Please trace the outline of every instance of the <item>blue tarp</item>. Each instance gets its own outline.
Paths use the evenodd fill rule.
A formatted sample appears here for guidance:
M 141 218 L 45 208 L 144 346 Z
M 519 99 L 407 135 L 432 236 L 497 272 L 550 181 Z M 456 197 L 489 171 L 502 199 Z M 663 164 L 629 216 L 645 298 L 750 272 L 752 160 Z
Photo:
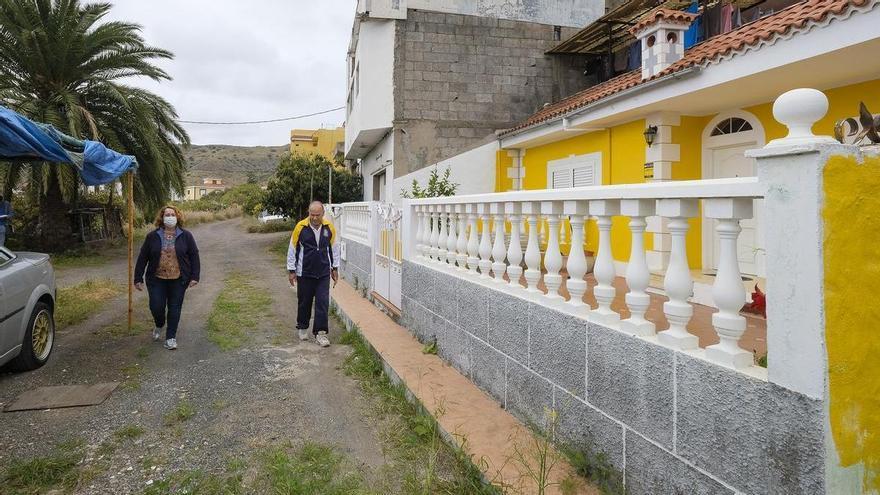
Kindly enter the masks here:
M 62 147 L 62 142 L 78 142 L 74 138 L 69 138 L 50 126 L 35 123 L 5 107 L 0 106 L 0 159 L 18 159 L 71 164 L 77 166 L 84 185 L 99 185 L 111 182 L 130 170 L 138 167 L 135 158 L 129 155 L 124 155 L 110 149 L 98 142 L 86 140 L 82 141 L 82 163 L 80 168 L 79 162 L 66 150 Z

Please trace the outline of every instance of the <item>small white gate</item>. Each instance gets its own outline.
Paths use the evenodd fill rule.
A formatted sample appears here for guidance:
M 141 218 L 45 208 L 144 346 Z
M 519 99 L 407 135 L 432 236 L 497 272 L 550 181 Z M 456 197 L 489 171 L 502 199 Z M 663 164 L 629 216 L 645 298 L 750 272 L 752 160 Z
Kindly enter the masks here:
M 373 291 L 399 309 L 401 304 L 402 258 L 402 243 L 400 230 L 402 213 L 398 207 L 388 203 L 376 203 L 375 207 L 375 227 L 374 231 L 377 235 L 373 236 Z

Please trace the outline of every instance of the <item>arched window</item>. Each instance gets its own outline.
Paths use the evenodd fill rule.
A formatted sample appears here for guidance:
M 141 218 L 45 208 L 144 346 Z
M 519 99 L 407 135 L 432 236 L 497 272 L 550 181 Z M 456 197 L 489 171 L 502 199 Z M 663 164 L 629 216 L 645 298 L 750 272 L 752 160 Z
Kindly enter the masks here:
M 747 120 L 737 117 L 732 117 L 723 120 L 717 124 L 711 133 L 711 136 L 718 136 L 754 130 L 752 126 Z

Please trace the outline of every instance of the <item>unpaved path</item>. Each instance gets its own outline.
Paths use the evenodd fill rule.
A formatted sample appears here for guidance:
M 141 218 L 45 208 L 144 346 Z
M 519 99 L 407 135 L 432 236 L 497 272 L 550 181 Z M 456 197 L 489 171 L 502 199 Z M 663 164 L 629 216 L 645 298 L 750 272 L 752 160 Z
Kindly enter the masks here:
M 285 234 L 246 234 L 240 218 L 196 227 L 192 230 L 201 250 L 202 282 L 186 295 L 176 351 L 166 351 L 147 334 L 114 336 L 106 331 L 107 324 L 125 322 L 125 299 L 122 295 L 84 323 L 58 331 L 56 349 L 49 363 L 36 372 L 0 375 L 0 408 L 24 391 L 47 385 L 90 384 L 107 381 L 125 381 L 101 406 L 0 414 L 0 470 L 13 459 L 26 459 L 51 453 L 61 441 L 83 440 L 89 453 L 85 463 L 94 466 L 94 479 L 75 490 L 82 494 L 136 493 L 173 472 L 198 469 L 208 472 L 220 472 L 230 459 L 249 459 L 267 445 L 312 440 L 337 446 L 368 470 L 384 463 L 376 427 L 365 418 L 366 403 L 356 383 L 337 370 L 349 351 L 343 345 L 320 350 L 313 342 L 301 343 L 294 338 L 295 292 L 288 287 L 286 273 L 278 256 L 267 251 L 270 245 Z M 231 272 L 241 273 L 273 295 L 271 309 L 245 347 L 223 353 L 207 339 L 205 324 L 226 277 Z M 59 273 L 59 285 L 67 286 L 87 278 L 110 277 L 124 282 L 127 276 L 126 259 L 117 257 L 101 267 L 68 269 Z M 194 406 L 195 417 L 167 427 L 163 418 L 183 399 Z M 141 426 L 147 432 L 135 440 L 117 440 L 112 433 L 128 426 Z M 147 302 L 145 293 L 136 293 L 137 317 L 145 319 Z

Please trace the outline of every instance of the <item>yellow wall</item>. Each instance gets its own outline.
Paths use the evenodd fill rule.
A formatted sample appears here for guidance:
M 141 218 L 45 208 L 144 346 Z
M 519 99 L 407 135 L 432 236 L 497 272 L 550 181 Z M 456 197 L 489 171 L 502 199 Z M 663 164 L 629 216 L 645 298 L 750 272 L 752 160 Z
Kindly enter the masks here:
M 295 129 L 291 131 L 290 151 L 292 155 L 294 153 L 311 154 L 320 154 L 332 162 L 335 158 L 338 144 L 345 142 L 344 128 L 340 127 L 335 129 L 319 129 L 315 130 L 307 129 Z M 311 141 L 301 139 L 305 137 L 312 137 Z
M 880 340 L 877 329 L 880 321 L 880 305 L 870 303 L 874 295 L 871 290 L 880 278 L 880 264 L 877 260 L 877 247 L 880 243 L 880 198 L 876 195 L 880 188 L 880 158 L 866 159 L 861 165 L 852 157 L 834 157 L 827 163 L 824 173 L 825 203 L 824 214 L 825 332 L 828 361 L 829 413 L 833 439 L 841 465 L 845 467 L 860 466 L 863 473 L 863 492 L 880 491 L 880 358 Z

